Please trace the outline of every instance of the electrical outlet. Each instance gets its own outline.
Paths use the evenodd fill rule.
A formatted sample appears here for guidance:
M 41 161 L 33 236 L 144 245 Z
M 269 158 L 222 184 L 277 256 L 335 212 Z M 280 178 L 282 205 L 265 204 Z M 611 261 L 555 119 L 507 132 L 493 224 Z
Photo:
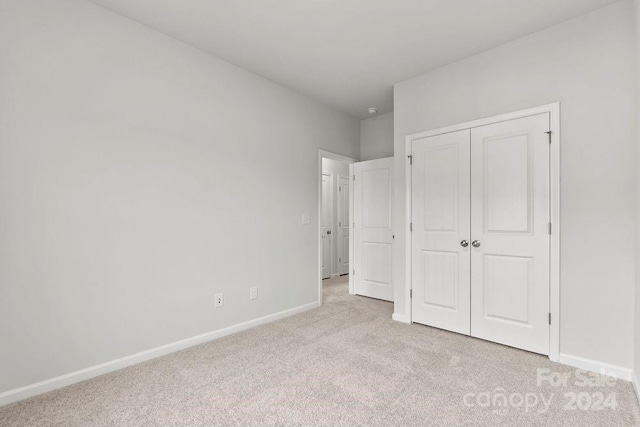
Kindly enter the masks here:
M 224 304 L 224 298 L 222 293 L 218 293 L 220 294 L 215 294 L 214 298 L 215 302 L 214 306 L 217 308 L 218 307 L 222 307 Z
M 258 297 L 258 288 L 256 287 L 251 287 L 250 290 L 250 299 L 252 300 L 256 300 Z

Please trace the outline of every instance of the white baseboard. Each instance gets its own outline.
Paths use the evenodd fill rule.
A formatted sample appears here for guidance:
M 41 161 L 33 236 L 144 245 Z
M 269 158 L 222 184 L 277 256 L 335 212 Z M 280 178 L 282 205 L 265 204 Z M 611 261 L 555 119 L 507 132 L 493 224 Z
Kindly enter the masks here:
M 598 373 L 628 381 L 632 381 L 632 370 L 630 369 L 593 360 L 571 355 L 560 353 L 558 362 L 567 365 L 589 371 Z
M 53 378 L 26 386 L 0 393 L 0 406 L 12 403 L 101 375 L 165 355 L 229 335 L 312 309 L 320 306 L 319 302 L 314 302 L 252 320 L 214 331 L 168 344 L 138 353 Z
M 402 314 L 397 313 L 393 313 L 392 316 L 392 320 L 408 324 L 412 323 L 411 322 L 407 316 Z

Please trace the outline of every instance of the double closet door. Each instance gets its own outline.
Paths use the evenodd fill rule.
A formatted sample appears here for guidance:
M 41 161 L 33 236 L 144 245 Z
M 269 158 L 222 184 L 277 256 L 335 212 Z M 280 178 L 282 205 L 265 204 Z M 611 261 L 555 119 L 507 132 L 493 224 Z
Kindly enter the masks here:
M 532 116 L 415 140 L 412 145 L 412 321 L 543 354 L 549 354 L 549 312 L 550 256 L 549 113 Z

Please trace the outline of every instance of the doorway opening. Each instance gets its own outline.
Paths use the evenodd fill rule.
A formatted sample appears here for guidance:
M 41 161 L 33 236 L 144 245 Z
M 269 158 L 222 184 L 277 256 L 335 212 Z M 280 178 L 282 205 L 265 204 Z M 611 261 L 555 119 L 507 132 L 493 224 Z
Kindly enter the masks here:
M 356 159 L 320 150 L 318 162 L 318 274 L 318 298 L 321 304 L 323 300 L 323 285 L 332 286 L 343 285 L 348 283 L 351 290 L 350 275 L 350 261 L 352 257 L 351 227 L 353 206 L 353 196 L 351 191 L 353 183 L 353 164 Z

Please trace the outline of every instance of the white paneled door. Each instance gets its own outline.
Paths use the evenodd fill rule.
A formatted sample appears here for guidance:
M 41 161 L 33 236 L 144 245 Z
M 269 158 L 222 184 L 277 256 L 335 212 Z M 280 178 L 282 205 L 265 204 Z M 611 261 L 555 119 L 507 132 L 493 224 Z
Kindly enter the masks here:
M 550 245 L 549 224 L 550 218 L 549 151 L 549 113 L 518 119 L 471 129 L 471 254 L 472 287 L 471 292 L 471 332 L 473 336 L 544 354 L 549 354 L 549 265 Z
M 549 354 L 549 285 L 550 225 L 549 138 L 549 113 L 527 117 L 417 140 L 412 143 L 412 317 L 413 321 L 543 354 Z
M 350 184 L 348 176 L 338 175 L 338 228 L 337 232 L 338 246 L 338 274 L 343 275 L 349 273 L 349 249 L 350 229 L 349 224 Z
M 470 334 L 470 166 L 470 129 L 414 141 L 412 149 L 412 249 L 413 321 L 465 334 Z
M 393 216 L 393 157 L 354 163 L 354 267 L 354 286 L 356 294 L 389 301 L 393 301 L 392 268 Z
M 321 229 L 320 229 L 322 244 L 322 279 L 328 278 L 331 276 L 332 264 L 332 252 L 331 235 L 332 231 L 331 226 L 332 218 L 332 196 L 331 175 L 323 173 L 322 175 L 321 190 Z

